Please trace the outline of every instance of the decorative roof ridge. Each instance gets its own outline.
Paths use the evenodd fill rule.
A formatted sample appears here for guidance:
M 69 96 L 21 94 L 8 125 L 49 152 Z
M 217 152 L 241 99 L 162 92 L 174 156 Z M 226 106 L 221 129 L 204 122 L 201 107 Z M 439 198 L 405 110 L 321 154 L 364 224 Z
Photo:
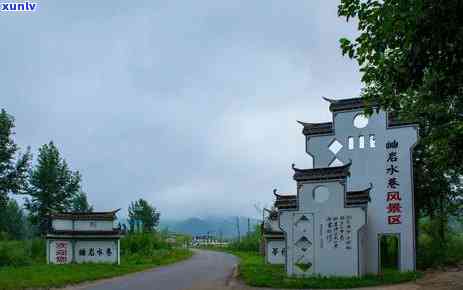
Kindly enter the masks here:
M 350 159 L 348 164 L 340 166 L 334 167 L 314 168 L 308 169 L 304 169 L 296 168 L 294 163 L 292 164 L 292 168 L 295 172 L 292 178 L 297 181 L 319 180 L 334 179 L 344 178 L 351 175 L 349 170 L 352 163 Z
M 330 103 L 329 109 L 333 112 L 337 111 L 341 111 L 357 109 L 364 108 L 366 105 L 365 98 L 361 97 L 348 98 L 340 99 L 333 99 L 325 97 L 322 97 L 324 100 Z M 377 107 L 377 102 L 372 102 L 369 106 Z
M 295 167 L 297 165 L 294 163 L 291 164 L 292 169 L 296 172 L 307 172 L 323 170 L 337 170 L 343 168 L 350 168 L 351 164 L 352 166 L 352 161 L 353 160 L 349 159 L 349 162 L 341 166 L 331 167 L 310 168 L 306 169 L 302 169 Z
M 331 134 L 334 132 L 333 129 L 333 123 L 331 122 L 311 123 L 309 123 L 297 120 L 297 122 L 303 126 L 303 134 L 306 135 L 318 135 Z
M 122 233 L 120 229 L 113 229 L 111 230 L 52 230 L 47 233 L 47 235 L 61 235 L 80 236 L 85 236 L 104 235 L 119 235 Z
M 277 199 L 280 198 L 296 198 L 297 196 L 292 194 L 288 194 L 284 195 L 280 194 L 277 193 L 277 189 L 275 189 L 277 188 L 273 189 L 273 193 Z
M 346 194 L 345 204 L 349 207 L 365 207 L 367 206 L 369 202 L 371 202 L 370 192 L 373 187 L 372 183 L 371 182 L 369 188 L 363 189 L 364 190 L 351 191 L 347 191 Z
M 338 102 L 340 100 L 333 99 L 326 97 L 322 97 L 322 99 L 330 103 L 330 104 L 334 104 Z
M 370 192 L 373 187 L 373 185 L 370 181 L 370 184 L 368 188 L 361 190 L 352 191 L 348 191 L 347 190 L 346 195 L 348 202 L 350 201 L 351 203 L 355 201 L 358 202 L 362 203 L 366 203 L 371 202 Z
M 370 193 L 370 192 L 373 187 L 373 185 L 370 181 L 369 186 L 369 187 L 362 190 L 357 190 L 347 191 L 350 193 L 359 193 L 361 192 Z
M 332 124 L 332 122 L 323 122 L 315 123 L 305 122 L 298 120 L 295 121 L 304 126 L 310 126 L 325 125 Z
M 52 218 L 63 219 L 78 219 L 80 218 L 85 219 L 89 219 L 93 218 L 98 219 L 111 219 L 115 218 L 116 213 L 121 210 L 120 208 L 115 210 L 102 212 L 68 212 L 54 213 L 50 214 L 51 219 Z

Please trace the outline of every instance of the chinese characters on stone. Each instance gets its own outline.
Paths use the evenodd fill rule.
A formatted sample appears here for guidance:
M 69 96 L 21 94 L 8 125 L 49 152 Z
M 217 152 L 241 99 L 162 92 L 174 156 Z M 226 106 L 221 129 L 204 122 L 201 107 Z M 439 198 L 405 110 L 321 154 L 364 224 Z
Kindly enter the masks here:
M 387 204 L 386 208 L 388 224 L 402 224 L 401 215 L 402 211 L 401 202 L 401 198 L 399 188 L 400 185 L 398 181 L 399 166 L 398 165 L 398 142 L 395 140 L 386 143 L 387 158 L 386 163 L 387 189 L 386 200 Z
M 97 256 L 101 256 L 105 255 L 109 257 L 113 255 L 112 250 L 111 248 L 106 248 L 108 249 L 104 250 L 100 248 L 89 248 L 88 250 L 84 248 L 83 249 L 79 249 L 79 253 L 78 251 L 79 256 L 87 256 L 92 257 Z
M 280 251 L 280 249 L 278 248 L 272 248 L 272 254 L 275 256 L 277 256 Z M 281 255 L 283 256 L 287 255 L 286 254 L 285 248 L 281 248 Z
M 347 250 L 351 250 L 352 246 L 351 233 L 352 233 L 351 222 L 352 216 L 348 215 L 344 216 L 340 216 L 328 217 L 326 219 L 326 232 L 325 232 L 327 244 L 334 249 L 343 248 Z
M 56 262 L 59 263 L 67 263 L 67 247 L 68 243 L 66 242 L 57 242 L 56 245 Z

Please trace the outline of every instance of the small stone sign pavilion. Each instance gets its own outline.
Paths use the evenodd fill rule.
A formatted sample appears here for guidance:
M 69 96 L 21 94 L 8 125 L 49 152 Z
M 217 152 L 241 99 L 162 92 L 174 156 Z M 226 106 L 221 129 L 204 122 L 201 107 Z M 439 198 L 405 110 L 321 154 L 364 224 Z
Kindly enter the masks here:
M 46 242 L 47 262 L 56 264 L 77 263 L 120 263 L 120 229 L 115 227 L 116 214 L 119 210 L 107 212 L 75 213 L 61 213 L 52 215 L 50 229 L 46 237 Z
M 415 271 L 415 250 L 412 157 L 412 150 L 417 140 L 417 125 L 410 123 L 400 122 L 391 114 L 374 107 L 372 116 L 366 117 L 363 113 L 366 103 L 360 98 L 337 100 L 326 99 L 329 103 L 333 118 L 332 122 L 320 123 L 302 123 L 305 137 L 306 151 L 313 159 L 313 169 L 300 169 L 293 166 L 294 173 L 293 177 L 297 184 L 297 195 L 282 195 L 274 191 L 276 198 L 275 204 L 263 226 L 266 261 L 274 264 L 285 263 L 288 275 L 305 276 L 316 274 L 331 276 L 361 276 L 367 273 L 380 273 L 387 263 L 401 271 Z M 386 252 L 392 248 L 393 252 Z

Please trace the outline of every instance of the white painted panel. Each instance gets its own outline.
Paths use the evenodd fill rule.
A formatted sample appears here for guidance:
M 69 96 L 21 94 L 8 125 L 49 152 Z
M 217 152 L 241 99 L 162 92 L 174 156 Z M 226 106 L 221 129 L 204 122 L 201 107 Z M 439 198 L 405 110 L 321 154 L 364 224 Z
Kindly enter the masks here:
M 52 226 L 54 230 L 72 230 L 72 220 L 54 219 L 52 221 Z
M 63 264 L 70 263 L 72 260 L 72 246 L 71 241 L 63 240 L 51 240 L 53 241 L 49 241 L 49 262 L 55 264 Z
M 117 254 L 118 256 L 117 247 L 117 240 L 101 240 L 99 241 L 76 241 L 75 251 L 76 257 L 76 263 L 117 263 Z
M 77 220 L 79 221 L 75 221 L 75 230 L 78 231 L 109 231 L 113 230 L 113 221 L 83 220 Z
M 267 257 L 267 262 L 271 264 L 284 264 L 285 262 L 286 249 L 285 248 L 285 241 L 283 240 L 271 240 L 267 242 L 267 247 L 266 251 Z

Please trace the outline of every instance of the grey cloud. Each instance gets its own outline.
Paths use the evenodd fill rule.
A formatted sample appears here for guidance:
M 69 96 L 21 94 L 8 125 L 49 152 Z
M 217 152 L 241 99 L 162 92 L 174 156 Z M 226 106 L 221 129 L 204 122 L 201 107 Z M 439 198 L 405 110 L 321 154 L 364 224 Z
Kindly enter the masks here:
M 304 141 L 297 119 L 316 122 L 330 119 L 321 96 L 347 97 L 358 94 L 360 86 L 359 75 L 355 63 L 341 56 L 338 41 L 339 37 L 355 35 L 355 27 L 336 17 L 337 1 L 300 1 L 289 4 L 284 1 L 211 1 L 137 1 L 136 6 L 130 2 L 100 1 L 42 1 L 36 15 L 9 16 L 0 18 L 4 38 L 0 50 L 4 58 L 0 72 L 1 98 L 0 105 L 16 116 L 17 122 L 17 140 L 24 147 L 30 144 L 35 151 L 43 143 L 54 139 L 72 167 L 80 170 L 84 178 L 84 188 L 97 209 L 126 208 L 131 200 L 144 197 L 161 209 L 164 217 L 216 214 L 235 215 L 256 215 L 252 203 L 271 204 L 271 190 L 275 185 L 282 191 L 294 192 L 290 164 L 294 162 L 301 166 L 310 166 L 310 159 L 304 152 Z

